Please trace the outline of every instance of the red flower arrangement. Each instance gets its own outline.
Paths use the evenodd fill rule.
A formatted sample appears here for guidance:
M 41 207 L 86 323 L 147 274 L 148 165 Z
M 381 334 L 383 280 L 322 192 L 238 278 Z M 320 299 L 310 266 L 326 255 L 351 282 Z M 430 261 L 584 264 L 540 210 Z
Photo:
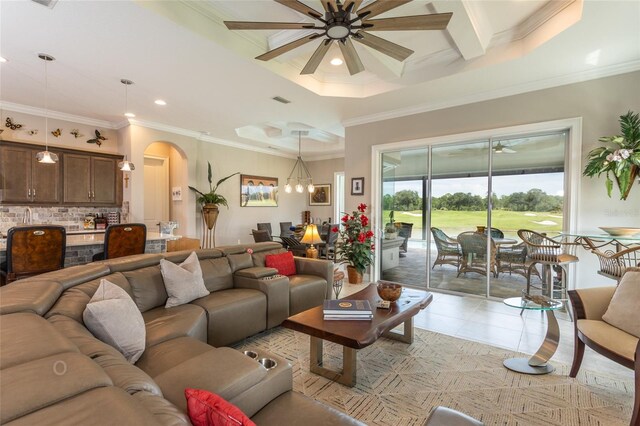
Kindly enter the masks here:
M 360 273 L 364 273 L 366 267 L 373 263 L 373 258 L 374 244 L 372 240 L 374 234 L 369 227 L 369 219 L 365 214 L 367 208 L 367 204 L 361 203 L 351 215 L 346 214 L 342 218 L 342 231 L 334 227 L 333 232 L 340 232 L 339 243 L 336 244 L 336 251 L 337 257 L 342 263 L 346 263 L 352 266 Z

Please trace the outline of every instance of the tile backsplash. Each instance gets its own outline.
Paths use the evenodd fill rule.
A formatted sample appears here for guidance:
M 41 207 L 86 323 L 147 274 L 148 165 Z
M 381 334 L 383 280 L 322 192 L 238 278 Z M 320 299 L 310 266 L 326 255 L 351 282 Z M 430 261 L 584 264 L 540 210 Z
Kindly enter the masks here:
M 22 225 L 25 212 L 27 207 L 31 208 L 33 224 L 53 224 L 65 226 L 68 231 L 75 231 L 82 230 L 85 216 L 88 214 L 102 214 L 106 217 L 108 212 L 121 212 L 121 208 L 108 207 L 110 208 L 86 207 L 43 207 L 20 206 L 0 206 L 0 232 L 5 236 L 9 228 L 18 225 Z

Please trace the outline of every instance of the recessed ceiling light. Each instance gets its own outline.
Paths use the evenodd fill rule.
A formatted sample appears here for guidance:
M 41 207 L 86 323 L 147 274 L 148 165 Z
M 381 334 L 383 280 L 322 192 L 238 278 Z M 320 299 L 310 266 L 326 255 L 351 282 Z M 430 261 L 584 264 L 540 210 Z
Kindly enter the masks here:
M 3 57 L 0 56 L 0 63 L 6 63 L 7 61 L 7 59 Z
M 135 116 L 135 114 L 128 112 L 127 111 L 124 115 L 129 118 L 134 118 Z
M 336 57 L 336 58 L 331 59 L 330 63 L 335 66 L 338 66 L 343 64 L 343 60 L 340 58 Z
M 157 105 L 164 106 L 167 104 L 166 101 L 165 101 L 161 99 L 156 99 L 154 103 Z

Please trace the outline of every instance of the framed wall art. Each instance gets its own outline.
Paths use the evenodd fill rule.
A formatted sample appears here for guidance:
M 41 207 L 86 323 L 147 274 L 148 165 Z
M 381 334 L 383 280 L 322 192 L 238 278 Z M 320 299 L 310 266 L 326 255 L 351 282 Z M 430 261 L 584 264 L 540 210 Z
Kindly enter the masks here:
M 249 175 L 241 175 L 241 207 L 278 207 L 278 178 Z
M 331 189 L 331 184 L 318 184 L 313 186 L 315 187 L 313 192 L 309 194 L 309 206 L 330 206 L 332 198 Z
M 351 195 L 364 195 L 364 182 L 365 178 L 363 177 L 360 177 L 356 178 L 352 178 L 351 181 Z

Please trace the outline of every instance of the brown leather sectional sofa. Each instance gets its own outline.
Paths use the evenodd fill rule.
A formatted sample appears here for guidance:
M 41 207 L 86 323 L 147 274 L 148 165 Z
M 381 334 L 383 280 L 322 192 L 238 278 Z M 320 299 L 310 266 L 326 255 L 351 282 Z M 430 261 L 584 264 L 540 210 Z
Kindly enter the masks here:
M 224 346 L 278 325 L 290 315 L 320 304 L 331 295 L 332 262 L 296 257 L 297 276 L 288 277 L 274 276 L 276 271 L 263 266 L 266 254 L 282 251 L 279 244 L 261 243 L 197 251 L 209 295 L 188 304 L 166 309 L 164 305 L 167 297 L 159 267 L 160 258 L 181 263 L 190 252 L 142 255 L 74 267 L 15 282 L 0 289 L 0 423 L 13 425 L 67 424 L 178 425 L 189 424 L 184 389 L 188 387 L 211 390 L 236 405 L 259 425 L 351 425 L 362 424 L 348 416 L 293 391 L 291 367 L 284 358 L 260 350 L 260 355 L 276 360 L 278 366 L 269 370 L 240 352 Z M 146 326 L 146 348 L 141 358 L 132 366 L 117 350 L 94 337 L 83 324 L 82 313 L 103 277 L 128 291 L 142 313 Z

